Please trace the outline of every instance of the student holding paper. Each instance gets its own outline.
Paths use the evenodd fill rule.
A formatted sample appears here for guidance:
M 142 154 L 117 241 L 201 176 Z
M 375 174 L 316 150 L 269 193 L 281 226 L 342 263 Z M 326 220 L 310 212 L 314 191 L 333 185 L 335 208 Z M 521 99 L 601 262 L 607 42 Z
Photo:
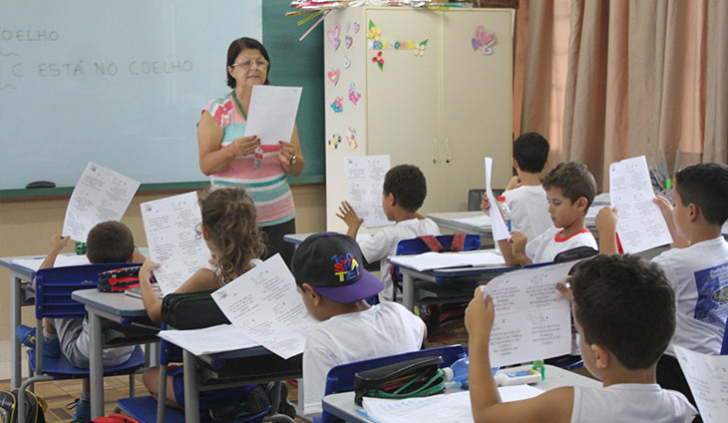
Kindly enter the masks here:
M 667 346 L 675 329 L 675 297 L 672 286 L 658 266 L 629 255 L 623 256 L 612 255 L 596 257 L 580 263 L 571 281 L 571 290 L 559 283 L 558 289 L 571 299 L 575 323 L 580 336 L 581 351 L 585 366 L 597 378 L 603 382 L 603 388 L 565 387 L 553 389 L 531 399 L 506 403 L 502 403 L 491 369 L 489 355 L 489 343 L 498 304 L 494 304 L 491 297 L 483 298 L 482 288 L 478 288 L 466 311 L 465 323 L 469 334 L 470 363 L 469 372 L 470 393 L 474 422 L 503 422 L 642 422 L 647 423 L 692 422 L 696 411 L 681 393 L 661 388 L 656 382 L 657 361 Z
M 655 199 L 662 211 L 673 239 L 672 248 L 652 260 L 663 268 L 667 276 L 674 283 L 677 299 L 677 328 L 671 343 L 658 363 L 657 372 L 658 383 L 663 387 L 680 391 L 695 405 L 694 399 L 676 358 L 674 347 L 678 345 L 696 352 L 714 355 L 719 354 L 724 333 L 728 311 L 728 302 L 725 298 L 728 285 L 728 244 L 722 235 L 722 227 L 728 218 L 726 203 L 728 196 L 728 166 L 720 163 L 702 163 L 678 171 L 675 178 L 674 207 L 663 196 Z M 604 207 L 597 217 L 597 224 L 600 229 L 600 239 L 609 244 L 611 249 L 602 248 L 603 253 L 616 253 L 615 229 L 618 215 L 616 210 Z
M 290 264 L 294 246 L 283 241 L 284 234 L 295 233 L 295 209 L 292 195 L 287 179 L 287 174 L 300 175 L 306 165 L 302 153 L 297 128 L 295 124 L 290 139 L 282 140 L 276 145 L 261 145 L 261 140 L 254 135 L 244 136 L 252 90 L 255 85 L 269 85 L 268 74 L 271 65 L 269 56 L 264 46 L 256 40 L 244 37 L 233 41 L 229 47 L 227 57 L 227 84 L 233 90 L 224 97 L 210 101 L 203 111 L 198 126 L 199 165 L 202 172 L 210 176 L 213 187 L 234 185 L 246 188 L 257 207 L 257 223 L 267 235 L 268 257 L 280 252 L 286 264 Z

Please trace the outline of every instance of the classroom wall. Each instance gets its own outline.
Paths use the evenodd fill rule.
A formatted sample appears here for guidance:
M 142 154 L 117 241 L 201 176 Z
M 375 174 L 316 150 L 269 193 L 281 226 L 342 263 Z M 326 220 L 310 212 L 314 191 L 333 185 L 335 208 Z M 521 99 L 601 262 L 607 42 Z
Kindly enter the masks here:
M 48 250 L 48 240 L 52 234 L 61 231 L 69 196 L 53 198 L 0 200 L 0 257 L 43 254 Z M 325 184 L 303 184 L 291 186 L 297 211 L 297 232 L 302 233 L 325 231 Z M 134 235 L 137 245 L 147 246 L 139 205 L 141 203 L 181 193 L 183 191 L 168 191 L 166 192 L 143 192 L 136 195 L 122 221 L 130 227 Z M 11 336 L 9 301 L 10 303 L 9 274 L 8 269 L 1 267 L 0 275 L 0 346 L 6 346 Z M 33 311 L 31 306 L 23 309 L 23 323 L 33 325 Z M 9 347 L 0 349 L 0 363 L 9 360 Z M 73 252 L 73 246 L 69 245 L 67 252 Z

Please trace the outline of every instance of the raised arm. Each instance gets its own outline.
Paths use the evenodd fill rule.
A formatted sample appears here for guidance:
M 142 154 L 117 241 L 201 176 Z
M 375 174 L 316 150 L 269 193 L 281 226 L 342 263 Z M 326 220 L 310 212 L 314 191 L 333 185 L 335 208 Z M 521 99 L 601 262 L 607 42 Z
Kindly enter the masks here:
M 690 246 L 690 242 L 678 234 L 674 221 L 673 207 L 669 200 L 661 195 L 655 198 L 654 202 L 659 206 L 663 216 L 664 217 L 673 240 L 671 247 L 674 248 L 685 248 Z
M 598 213 L 595 222 L 599 235 L 599 250 L 600 254 L 617 254 L 618 250 L 616 236 L 616 227 L 618 218 L 617 209 L 615 208 L 611 208 L 607 206 L 602 208 Z
M 39 269 L 53 268 L 58 255 L 67 246 L 71 236 L 62 237 L 61 234 L 54 234 L 50 239 L 50 249 L 48 254 L 40 266 Z M 32 285 L 33 289 L 35 289 L 35 278 L 33 278 Z

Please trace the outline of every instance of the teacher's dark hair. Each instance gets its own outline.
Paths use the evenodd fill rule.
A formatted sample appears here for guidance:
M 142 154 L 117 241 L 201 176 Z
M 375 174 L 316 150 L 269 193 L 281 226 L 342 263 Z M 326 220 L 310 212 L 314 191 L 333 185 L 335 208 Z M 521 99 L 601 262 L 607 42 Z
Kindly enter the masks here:
M 269 84 L 268 76 L 270 72 L 271 62 L 266 49 L 260 42 L 254 39 L 246 37 L 243 37 L 232 41 L 228 49 L 227 58 L 226 75 L 227 73 L 227 85 L 231 88 L 235 89 L 235 79 L 227 72 L 227 68 L 233 65 L 240 52 L 246 49 L 258 50 L 266 60 L 268 63 L 265 85 Z

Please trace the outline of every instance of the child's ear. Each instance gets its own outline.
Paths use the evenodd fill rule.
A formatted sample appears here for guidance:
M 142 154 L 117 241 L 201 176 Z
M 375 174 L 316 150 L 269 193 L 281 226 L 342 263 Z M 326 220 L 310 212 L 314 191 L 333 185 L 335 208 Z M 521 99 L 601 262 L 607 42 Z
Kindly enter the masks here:
M 321 303 L 322 297 L 322 296 L 315 291 L 310 284 L 304 282 L 301 286 L 302 292 L 303 290 L 304 295 L 311 297 L 313 306 L 317 306 Z
M 577 210 L 581 211 L 586 210 L 588 202 L 586 198 L 584 197 L 580 197 L 576 200 L 575 204 L 577 208 Z
M 200 224 L 202 235 L 205 240 L 207 240 L 211 239 L 211 232 L 209 228 L 204 224 Z
M 515 158 L 512 158 L 512 167 L 517 170 L 519 169 L 518 164 Z
M 394 193 L 387 193 L 389 194 L 385 194 L 386 201 L 392 206 L 395 206 L 396 204 L 396 197 L 392 194 Z
M 691 203 L 687 206 L 688 210 L 689 220 L 691 222 L 695 222 L 701 214 L 701 210 L 695 203 Z
M 593 344 L 588 347 L 593 351 L 595 362 L 596 369 L 603 370 L 609 367 L 611 360 L 611 352 L 607 349 L 597 344 Z

